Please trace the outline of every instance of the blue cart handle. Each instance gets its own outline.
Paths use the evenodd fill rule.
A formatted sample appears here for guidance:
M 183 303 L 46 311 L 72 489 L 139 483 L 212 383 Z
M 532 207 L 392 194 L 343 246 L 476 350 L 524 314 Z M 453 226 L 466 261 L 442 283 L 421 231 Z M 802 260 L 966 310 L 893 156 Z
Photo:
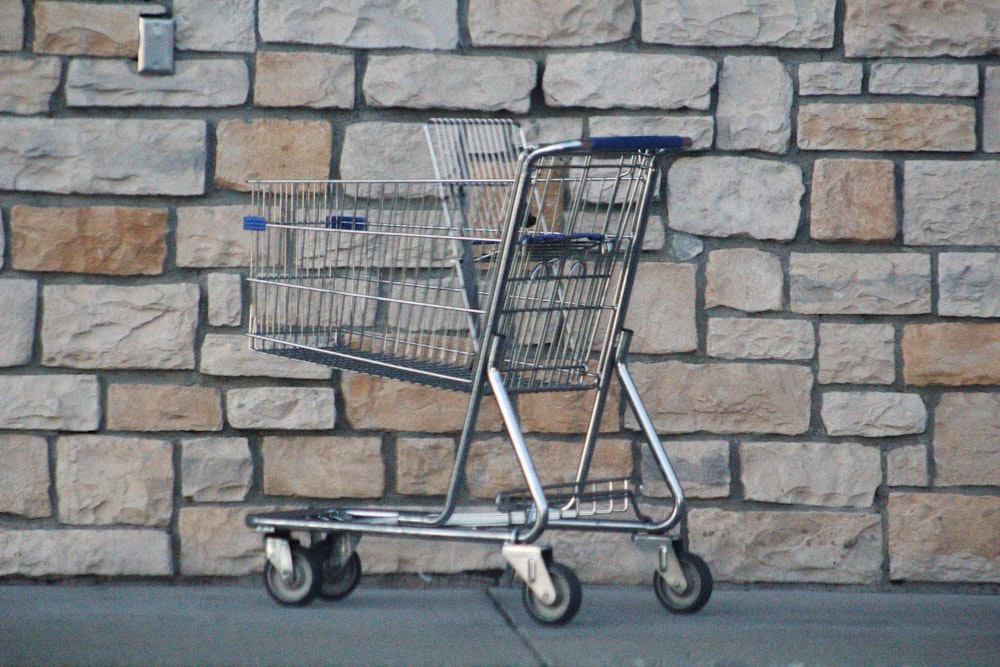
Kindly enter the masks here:
M 597 137 L 584 141 L 584 146 L 594 151 L 627 151 L 650 150 L 677 150 L 691 147 L 692 141 L 689 137 L 671 136 L 641 135 L 643 136 Z

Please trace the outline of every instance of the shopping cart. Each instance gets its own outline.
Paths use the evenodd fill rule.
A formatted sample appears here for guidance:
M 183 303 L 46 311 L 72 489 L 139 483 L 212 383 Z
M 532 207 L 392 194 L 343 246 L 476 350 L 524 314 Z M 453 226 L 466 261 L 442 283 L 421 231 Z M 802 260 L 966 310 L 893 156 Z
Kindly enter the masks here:
M 680 137 L 595 138 L 529 148 L 512 120 L 432 120 L 425 126 L 436 173 L 435 179 L 390 181 L 255 181 L 252 186 L 252 212 L 243 225 L 253 232 L 248 336 L 253 350 L 359 372 L 470 393 L 469 401 L 443 506 L 434 510 L 357 507 L 327 507 L 251 515 L 246 523 L 265 535 L 265 583 L 272 598 L 285 605 L 305 605 L 318 596 L 335 600 L 351 593 L 362 575 L 357 546 L 363 535 L 497 542 L 504 558 L 523 581 L 525 607 L 538 622 L 557 625 L 568 622 L 579 609 L 583 592 L 573 570 L 553 560 L 551 548 L 537 543 L 545 530 L 626 532 L 654 564 L 653 586 L 659 600 L 670 611 L 693 614 L 709 600 L 713 577 L 702 559 L 686 550 L 684 495 L 626 365 L 631 333 L 624 324 L 652 196 L 666 157 L 691 145 Z M 543 486 L 520 428 L 512 394 L 596 389 L 581 454 L 572 483 Z M 593 480 L 590 475 L 602 415 L 615 375 L 670 492 L 670 502 L 655 510 L 636 504 L 643 485 L 633 477 Z M 526 487 L 498 494 L 494 508 L 465 508 L 464 471 L 483 397 L 495 399 Z

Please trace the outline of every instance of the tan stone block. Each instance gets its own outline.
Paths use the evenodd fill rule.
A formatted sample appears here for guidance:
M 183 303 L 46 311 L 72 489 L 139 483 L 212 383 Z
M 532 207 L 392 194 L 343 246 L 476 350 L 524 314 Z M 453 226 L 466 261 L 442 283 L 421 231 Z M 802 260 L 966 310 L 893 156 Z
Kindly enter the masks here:
M 953 582 L 1000 582 L 1000 497 L 921 493 L 892 493 L 888 498 L 888 526 L 890 577 L 894 580 Z
M 385 490 L 385 467 L 381 452 L 381 441 L 379 437 L 274 436 L 264 438 L 262 445 L 264 494 L 271 495 L 335 498 L 379 498 Z
M 11 514 L 31 518 L 51 517 L 52 509 L 49 493 L 50 483 L 48 449 L 46 439 L 35 436 L 16 434 L 0 434 L 0 514 Z
M 526 483 L 509 440 L 502 437 L 492 437 L 473 443 L 466 466 L 466 481 L 470 494 L 475 498 L 492 499 L 500 492 L 526 488 Z M 581 440 L 567 441 L 545 441 L 529 437 L 528 445 L 534 466 L 543 484 L 560 484 L 574 481 L 583 444 Z M 631 440 L 621 439 L 600 439 L 596 446 L 589 477 L 595 479 L 630 477 L 633 473 Z
M 20 376 L 14 375 L 0 376 L 0 396 L 5 397 L 0 403 L 0 429 L 30 429 L 72 431 L 95 431 L 99 428 L 101 417 L 100 386 L 96 375 L 61 375 L 45 374 Z
M 946 393 L 941 398 L 935 412 L 934 456 L 936 472 L 936 485 L 941 486 L 985 485 L 990 486 L 1000 485 L 1000 394 L 974 393 Z
M 113 384 L 108 388 L 107 409 L 107 428 L 111 430 L 132 431 L 219 431 L 222 427 L 221 392 L 218 388 L 176 385 L 141 385 Z
M 832 241 L 890 241 L 895 238 L 897 231 L 894 164 L 887 160 L 837 159 L 822 159 L 815 162 L 812 176 L 810 235 L 814 239 Z
M 224 119 L 219 122 L 216 132 L 217 152 L 215 183 L 219 187 L 241 191 L 250 191 L 247 179 L 324 179 L 329 177 L 333 136 L 331 123 L 324 121 L 260 119 L 249 122 L 233 119 Z
M 276 52 L 259 52 L 256 57 L 256 71 L 254 93 L 254 105 L 264 107 L 290 107 L 301 106 L 313 108 L 334 108 L 349 109 L 354 107 L 355 68 L 353 55 L 306 52 L 298 53 Z
M 19 51 L 23 48 L 24 36 L 24 7 L 23 0 L 0 0 L 0 51 Z
M 685 497 L 692 498 L 723 498 L 729 496 L 731 482 L 729 448 L 729 443 L 724 440 L 697 441 L 666 441 L 662 443 L 669 460 L 681 484 Z M 670 496 L 667 485 L 648 446 L 642 443 L 642 468 L 643 496 L 653 498 L 665 498 Z
M 174 478 L 172 445 L 167 441 L 102 435 L 61 436 L 56 443 L 56 488 L 59 499 L 59 522 L 82 525 L 103 525 L 126 524 L 149 526 L 167 526 L 172 516 Z
M 181 494 L 199 502 L 234 502 L 244 500 L 252 483 L 253 463 L 247 438 L 236 438 L 211 437 L 182 440 L 181 479 Z
M 827 433 L 834 436 L 889 437 L 925 432 L 927 424 L 927 411 L 920 395 L 891 392 L 863 392 L 827 392 L 822 396 L 821 416 Z
M 17 206 L 11 209 L 11 250 L 13 267 L 24 271 L 44 271 L 115 275 L 159 275 L 163 273 L 168 229 L 168 213 L 167 209 L 118 207 L 107 206 L 74 208 Z
M 870 314 L 897 315 L 926 313 L 931 311 L 931 259 L 929 255 L 916 253 L 848 253 L 792 252 L 789 259 L 790 293 L 792 312 L 808 314 Z
M 230 389 L 226 393 L 227 418 L 231 426 L 240 429 L 290 430 L 326 430 L 335 428 L 337 417 L 334 389 L 326 387 L 247 387 Z
M 180 542 L 180 572 L 188 576 L 241 576 L 261 571 L 265 562 L 262 536 L 246 527 L 245 520 L 249 512 L 247 508 L 209 507 L 187 507 L 180 509 L 177 530 Z
M 975 124 L 976 111 L 972 106 L 949 104 L 915 104 L 903 103 L 847 104 L 816 103 L 800 106 L 798 118 L 798 146 L 806 150 L 909 151 L 974 151 L 976 147 Z
M 429 575 L 496 570 L 504 569 L 506 564 L 494 543 L 475 543 L 435 540 L 404 540 L 374 536 L 368 536 L 359 543 L 358 552 L 365 574 L 415 573 L 426 579 Z
M 811 359 L 815 352 L 815 334 L 812 322 L 804 320 L 749 318 L 709 318 L 706 342 L 706 351 L 709 356 L 733 359 L 781 359 L 786 361 Z
M 106 57 L 135 57 L 138 49 L 138 19 L 140 14 L 158 14 L 164 11 L 161 6 L 147 3 L 124 3 L 114 4 L 87 2 L 58 2 L 42 1 L 34 3 L 34 18 L 35 26 L 34 49 L 35 53 L 44 53 L 68 55 L 86 55 Z
M 176 263 L 178 267 L 205 268 L 250 266 L 252 233 L 242 229 L 242 219 L 251 213 L 251 206 L 236 205 L 232 206 L 181 206 L 177 208 L 177 221 L 176 238 L 177 250 Z
M 621 533 L 553 531 L 546 534 L 546 540 L 550 542 L 559 562 L 570 566 L 584 584 L 618 585 L 648 585 L 651 577 L 651 562 L 632 543 L 629 536 Z
M 920 486 L 925 487 L 929 485 L 927 450 L 924 445 L 911 445 L 894 449 L 888 452 L 886 459 L 886 481 L 889 486 Z
M 693 351 L 697 349 L 698 339 L 695 317 L 696 299 L 695 277 L 696 267 L 691 264 L 677 264 L 644 262 L 639 265 L 630 305 L 630 316 L 626 318 L 626 326 L 635 331 L 630 350 L 637 353 L 660 354 Z
M 62 66 L 60 60 L 54 57 L 22 58 L 23 57 L 0 57 L 0 112 L 26 115 L 48 113 L 52 96 L 59 85 Z M 0 0 L 0 30 L 0 51 L 3 51 L 2 45 L 7 27 L 4 22 L 4 2 Z
M 782 305 L 784 280 L 780 258 L 768 252 L 748 248 L 714 250 L 709 255 L 706 271 L 705 307 L 723 306 L 750 312 L 758 312 L 781 309 Z
M 0 320 L 0 340 L 3 344 L 0 348 L 0 367 L 7 367 L 25 365 L 31 361 L 35 336 L 35 327 L 38 311 L 38 281 L 25 279 L 8 279 L 0 280 L 0 313 L 5 314 Z M 0 242 L 0 251 L 4 250 Z
M 883 558 L 881 519 L 879 514 L 834 512 L 803 512 L 731 511 L 712 508 L 692 510 L 689 520 L 690 549 L 710 562 L 715 581 L 748 582 L 798 582 L 872 584 L 880 582 Z
M 166 531 L 138 529 L 100 530 L 75 529 L 43 530 L 12 530 L 0 532 L 0 576 L 15 575 L 34 577 L 53 575 L 60 576 L 96 575 L 101 576 L 168 576 L 173 574 L 171 559 L 170 537 Z
M 398 493 L 412 495 L 444 495 L 447 490 L 454 465 L 456 445 L 452 438 L 414 438 L 399 437 L 396 444 L 396 484 Z
M 606 0 L 581 2 L 577 0 L 532 0 L 515 4 L 498 0 L 477 0 L 469 5 L 469 33 L 475 46 L 532 46 L 549 48 L 555 46 L 587 46 L 629 39 L 635 17 L 635 6 L 626 0 Z
M 949 322 L 929 324 L 909 324 L 904 327 L 902 343 L 904 378 L 907 384 L 919 386 L 936 385 L 953 385 L 1000 384 L 1000 324 L 973 324 Z
M 895 379 L 895 330 L 892 324 L 855 324 L 821 323 L 819 329 L 820 342 L 818 357 L 819 361 L 818 382 L 822 384 L 844 383 L 867 384 L 891 384 Z
M 941 55 L 968 56 L 995 53 L 1000 46 L 1000 6 L 992 0 L 967 0 L 957 3 L 940 0 L 931 0 L 915 3 L 910 0 L 851 0 L 847 4 L 844 28 L 844 49 L 847 57 L 878 56 L 926 57 Z
M 521 427 L 525 432 L 576 434 L 586 433 L 596 396 L 596 390 L 565 392 L 546 392 L 520 395 L 518 405 Z M 619 431 L 618 409 L 620 402 L 620 387 L 617 381 L 612 381 L 602 415 L 600 429 L 602 433 Z
M 630 366 L 634 380 L 647 410 L 657 430 L 662 433 L 691 433 L 701 431 L 716 433 L 777 433 L 792 435 L 806 432 L 809 426 L 813 375 L 808 367 L 777 364 L 723 363 L 693 364 L 678 362 L 660 363 L 635 363 Z M 628 428 L 638 428 L 634 418 L 630 414 L 627 419 Z
M 348 422 L 357 430 L 381 430 L 432 433 L 444 433 L 461 431 L 470 399 L 469 394 L 453 392 L 377 377 L 345 372 L 341 380 Z M 480 432 L 496 432 L 502 429 L 502 420 L 495 403 L 490 397 L 483 397 L 476 428 Z

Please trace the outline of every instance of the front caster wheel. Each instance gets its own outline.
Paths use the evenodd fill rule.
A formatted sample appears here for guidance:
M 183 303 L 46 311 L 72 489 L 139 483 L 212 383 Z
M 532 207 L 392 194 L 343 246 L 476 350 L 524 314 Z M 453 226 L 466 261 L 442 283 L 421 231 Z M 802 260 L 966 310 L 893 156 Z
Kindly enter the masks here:
M 562 564 L 553 562 L 548 567 L 550 577 L 556 590 L 556 598 L 554 603 L 547 605 L 537 598 L 526 584 L 523 589 L 523 601 L 527 610 L 534 620 L 542 624 L 555 626 L 564 625 L 574 618 L 580 607 L 582 599 L 582 588 L 576 575 L 570 568 Z
M 653 580 L 654 591 L 661 604 L 670 612 L 680 614 L 692 614 L 697 612 L 705 606 L 711 596 L 713 584 L 711 572 L 707 565 L 700 557 L 688 552 L 682 552 L 676 554 L 687 585 L 682 589 L 673 589 L 659 573 L 654 573 Z
M 317 594 L 320 598 L 328 600 L 339 600 L 345 598 L 353 592 L 361 580 L 362 570 L 360 558 L 356 552 L 352 552 L 346 562 L 338 565 L 333 556 L 331 549 L 327 544 L 326 548 L 321 547 L 317 554 L 321 566 L 322 574 L 319 588 Z
M 291 548 L 293 570 L 291 579 L 286 579 L 270 561 L 266 561 L 264 571 L 264 580 L 267 591 L 274 600 L 283 606 L 304 606 L 310 604 L 317 594 L 319 586 L 319 566 L 313 554 L 308 550 L 294 543 Z

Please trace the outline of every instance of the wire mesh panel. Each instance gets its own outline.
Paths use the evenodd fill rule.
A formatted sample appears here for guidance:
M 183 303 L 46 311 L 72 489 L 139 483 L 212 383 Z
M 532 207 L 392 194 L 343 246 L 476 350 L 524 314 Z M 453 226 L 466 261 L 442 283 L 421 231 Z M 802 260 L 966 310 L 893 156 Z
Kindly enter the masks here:
M 456 389 L 468 388 L 473 360 L 481 342 L 481 320 L 493 283 L 495 262 L 490 261 L 501 238 L 498 221 L 457 200 L 474 192 L 487 199 L 508 196 L 510 184 L 502 181 L 308 182 L 260 182 L 253 183 L 253 212 L 244 225 L 253 230 L 249 337 L 254 350 Z

